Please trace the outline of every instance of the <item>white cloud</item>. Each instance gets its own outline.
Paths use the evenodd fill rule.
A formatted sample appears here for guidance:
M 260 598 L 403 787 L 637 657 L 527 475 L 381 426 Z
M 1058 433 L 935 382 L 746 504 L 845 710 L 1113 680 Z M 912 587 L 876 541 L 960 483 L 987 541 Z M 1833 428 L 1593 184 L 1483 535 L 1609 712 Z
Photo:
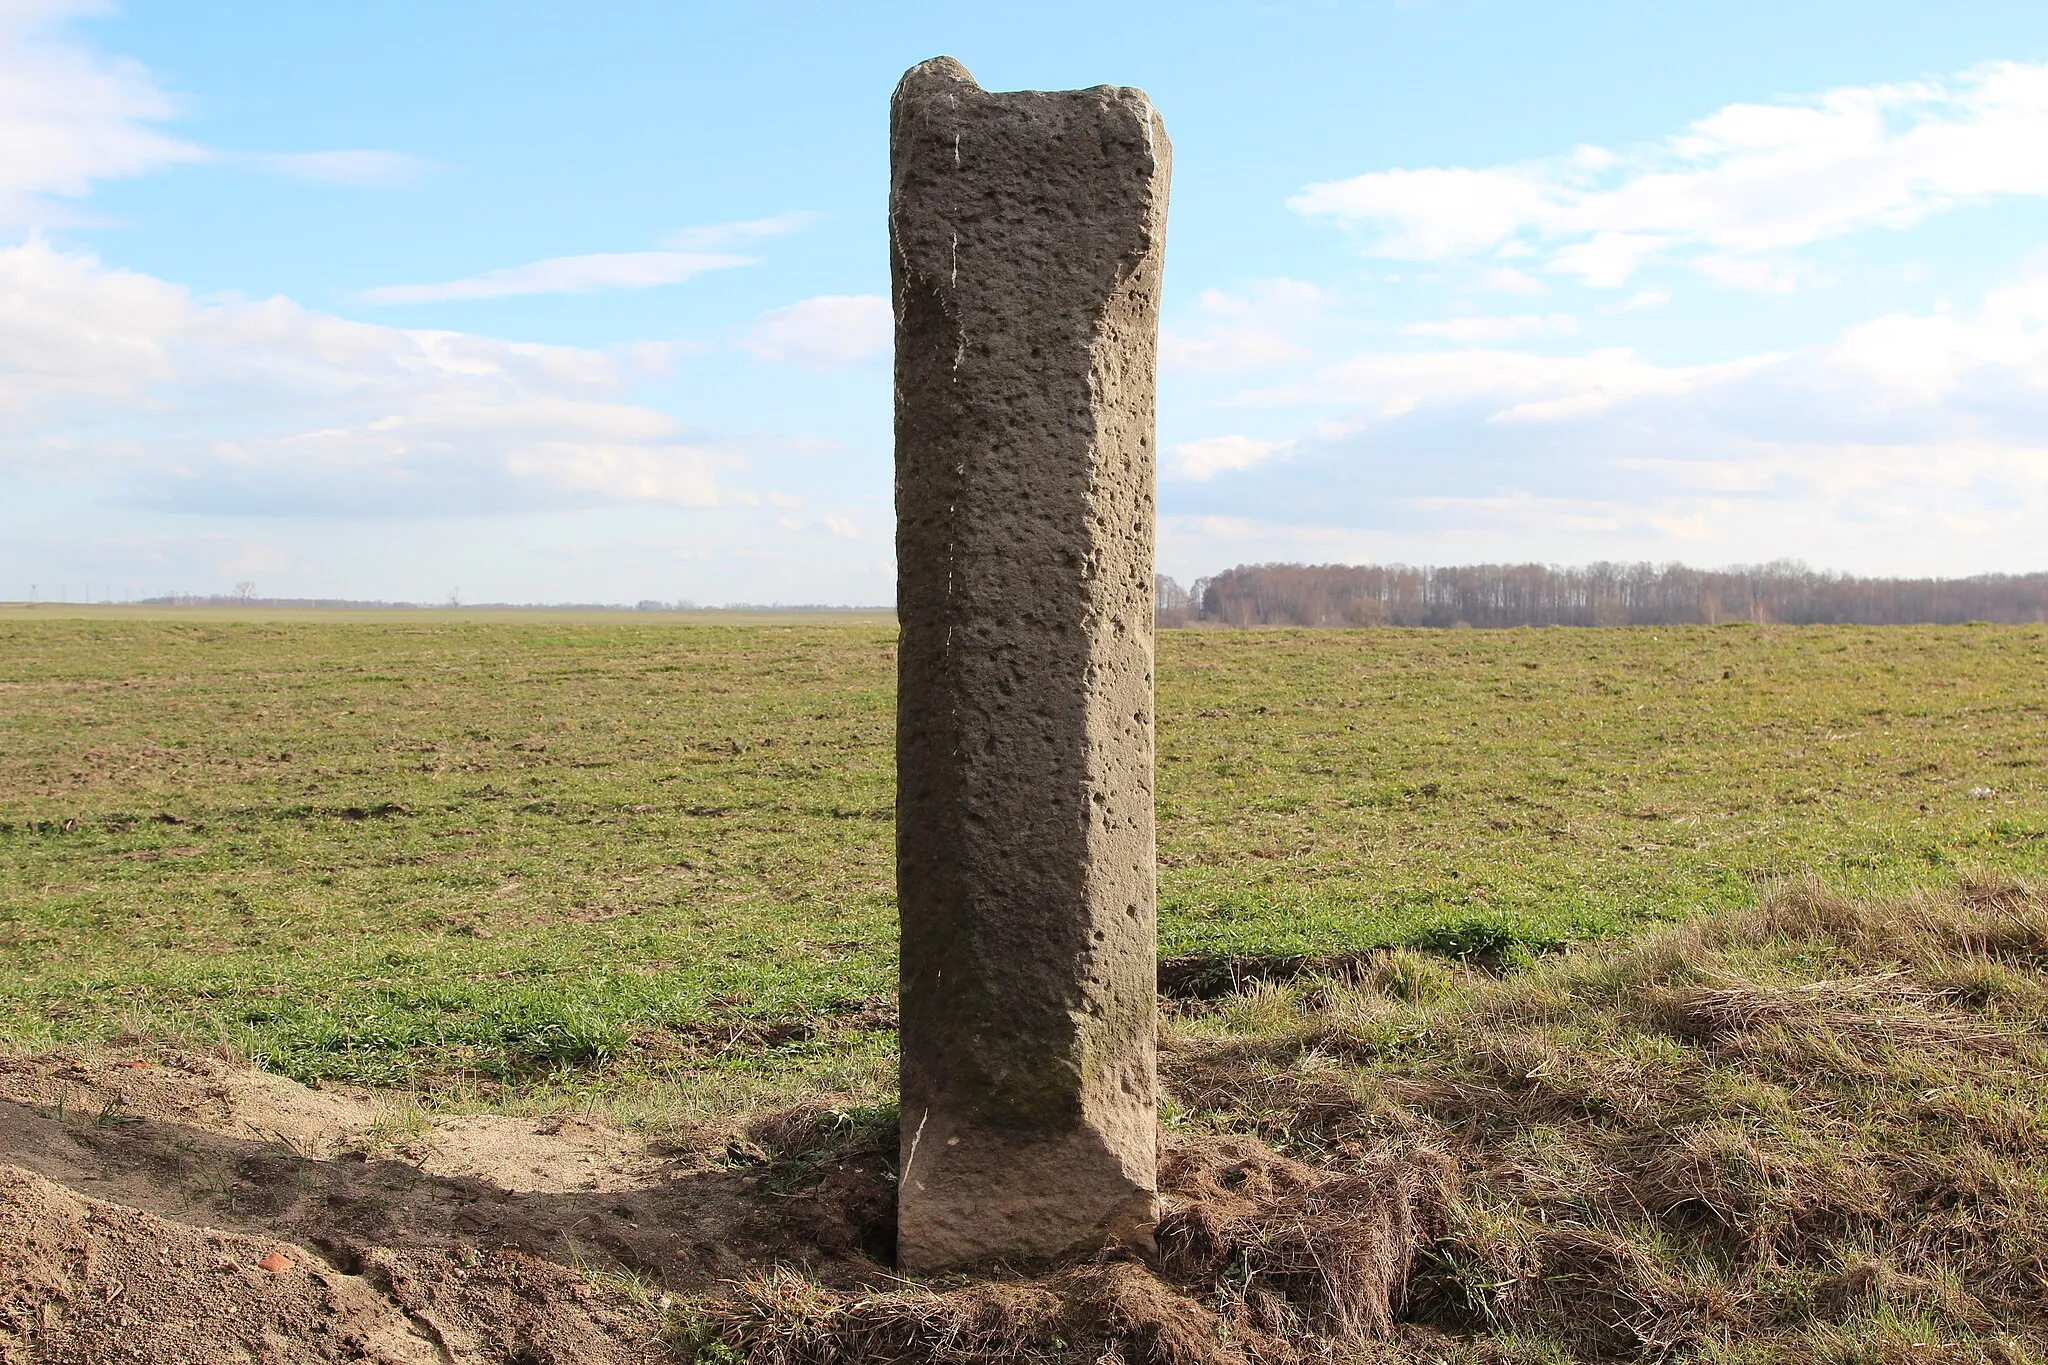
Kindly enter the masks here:
M 1224 511 L 1258 528 L 1213 553 L 1301 558 L 1267 543 L 1298 523 L 1306 544 L 1343 532 L 1365 557 L 1562 559 L 1636 556 L 1716 563 L 1787 555 L 1866 572 L 1948 573 L 2038 569 L 2048 563 L 2040 528 L 2048 522 L 2048 255 L 1970 310 L 1891 314 L 1849 327 L 1827 343 L 1698 365 L 1663 365 L 1622 347 L 1543 357 L 1502 348 L 1363 354 L 1318 369 L 1297 384 L 1241 395 L 1247 402 L 1348 404 L 1350 415 L 1313 422 L 1290 442 L 1237 446 L 1243 438 L 1217 437 L 1208 484 L 1180 484 L 1167 505 L 1178 516 Z M 1266 466 L 1258 456 L 1264 445 L 1285 446 L 1287 460 Z M 1187 522 L 1180 554 L 1209 533 Z M 1230 477 L 1257 466 L 1257 478 Z
M 222 510 L 378 513 L 491 510 L 611 501 L 706 505 L 721 499 L 715 476 L 735 455 L 690 439 L 666 414 L 620 401 L 621 362 L 611 353 L 350 322 L 278 298 L 252 303 L 200 302 L 178 286 L 35 241 L 0 253 L 0 464 L 43 479 L 101 479 L 126 488 L 141 503 Z
M 1826 277 L 1798 261 L 1779 256 L 1752 257 L 1721 253 L 1711 253 L 1695 257 L 1690 265 L 1706 278 L 1728 287 L 1759 292 L 1790 294 L 1804 284 L 1815 282 Z
M 1466 287 L 1467 291 L 1475 293 L 1486 292 L 1532 295 L 1547 293 L 1549 287 L 1540 280 L 1518 269 L 1511 267 L 1490 267 L 1482 270 Z
M 1414 323 L 1400 329 L 1406 335 L 1441 338 L 1459 342 L 1498 341 L 1545 334 L 1576 335 L 1580 330 L 1578 319 L 1568 314 L 1555 313 L 1546 315 L 1524 314 L 1508 316 L 1480 315 Z
M 1291 443 L 1259 440 L 1239 435 L 1226 435 L 1179 444 L 1173 447 L 1171 460 L 1165 472 L 1168 477 L 1204 482 L 1223 472 L 1249 469 L 1283 454 Z
M 1975 68 L 1948 81 L 1840 88 L 1806 100 L 1727 106 L 1663 141 L 1623 155 L 1591 147 L 1560 157 L 1496 167 L 1391 170 L 1308 186 L 1288 202 L 1296 211 L 1369 230 L 1375 254 L 1417 260 L 1441 260 L 1536 248 L 1553 271 L 1575 274 L 1594 286 L 1617 287 L 1654 257 L 1694 264 L 1736 288 L 1784 288 L 1790 278 L 1783 268 L 1752 269 L 1745 259 L 1768 258 L 1861 230 L 1907 227 L 1962 203 L 2002 196 L 2048 197 L 2048 63 L 2004 63 Z
M 586 440 L 526 443 L 507 455 L 504 468 L 512 476 L 574 493 L 587 493 L 608 501 L 668 503 L 681 506 L 711 506 L 720 500 L 714 475 L 715 461 L 705 452 L 684 447 L 654 443 L 636 445 L 599 443 Z M 509 411 L 502 416 L 517 417 Z
M 1621 286 L 1649 259 L 1657 254 L 1665 244 L 1663 240 L 1650 234 L 1604 231 L 1595 233 L 1588 240 L 1561 247 L 1551 253 L 1549 269 L 1554 272 L 1579 276 L 1582 283 L 1594 288 L 1616 288 Z
M 580 293 L 603 288 L 647 288 L 680 283 L 706 272 L 758 263 L 756 258 L 698 251 L 658 250 L 559 257 L 490 271 L 478 276 L 437 283 L 382 286 L 363 291 L 359 298 L 370 304 L 409 304 L 492 299 L 535 294 Z
M 1262 282 L 1248 294 L 1236 295 L 1214 289 L 1203 291 L 1196 304 L 1205 319 L 1191 330 L 1176 324 L 1161 329 L 1160 352 L 1162 367 L 1170 372 L 1221 373 L 1273 368 L 1305 361 L 1312 355 L 1296 335 L 1325 304 L 1324 293 L 1314 285 L 1282 277 Z
M 2011 405 L 2025 398 L 2035 405 L 2027 415 L 2042 426 L 2028 434 L 2035 445 L 2048 445 L 2048 335 L 2048 260 L 2041 260 L 2032 271 L 1988 293 L 1973 314 L 1961 316 L 1939 311 L 1929 316 L 1895 312 L 1848 329 L 1838 341 L 1815 352 L 1821 372 L 1855 378 L 1870 386 L 1862 404 L 1938 403 L 1968 394 L 1990 405 L 1996 400 Z
M 1380 229 L 1372 250 L 1381 255 L 1410 260 L 1435 260 L 1496 250 L 1533 222 L 1538 224 L 1557 213 L 1552 190 L 1539 168 L 1482 170 L 1466 168 L 1399 169 L 1367 174 L 1342 181 L 1311 184 L 1287 202 L 1298 213 Z
M 764 360 L 816 368 L 836 368 L 888 353 L 893 343 L 893 315 L 888 299 L 873 295 L 815 297 L 764 313 L 735 345 Z

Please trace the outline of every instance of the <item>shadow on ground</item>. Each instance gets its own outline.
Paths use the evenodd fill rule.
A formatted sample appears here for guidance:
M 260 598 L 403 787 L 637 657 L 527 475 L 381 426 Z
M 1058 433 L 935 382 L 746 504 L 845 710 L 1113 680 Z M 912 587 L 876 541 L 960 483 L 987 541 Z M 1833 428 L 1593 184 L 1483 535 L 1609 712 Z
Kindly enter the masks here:
M 9 1361 L 413 1361 L 620 1362 L 665 1359 L 661 1294 L 696 1289 L 784 1251 L 786 1210 L 763 1210 L 758 1174 L 697 1156 L 657 1156 L 626 1135 L 575 1120 L 472 1117 L 398 1124 L 368 1095 L 317 1091 L 211 1058 L 169 1053 L 0 1059 L 0 1244 L 9 1251 L 0 1284 L 0 1358 Z

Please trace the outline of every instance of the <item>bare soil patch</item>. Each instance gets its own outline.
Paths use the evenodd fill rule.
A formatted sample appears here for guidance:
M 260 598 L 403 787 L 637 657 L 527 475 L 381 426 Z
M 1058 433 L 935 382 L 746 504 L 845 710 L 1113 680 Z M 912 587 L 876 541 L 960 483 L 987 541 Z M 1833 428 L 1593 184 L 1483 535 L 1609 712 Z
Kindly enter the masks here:
M 0 1361 L 144 1361 L 175 1365 L 222 1361 L 636 1362 L 663 1359 L 661 1293 L 714 1282 L 756 1253 L 772 1254 L 776 1228 L 744 1197 L 748 1178 L 700 1158 L 651 1155 L 639 1140 L 592 1121 L 469 1116 L 392 1127 L 391 1112 L 367 1091 L 319 1091 L 207 1056 L 137 1050 L 89 1057 L 65 1054 L 0 1059 L 0 1323 Z M 262 1268 L 275 1255 L 289 1268 Z

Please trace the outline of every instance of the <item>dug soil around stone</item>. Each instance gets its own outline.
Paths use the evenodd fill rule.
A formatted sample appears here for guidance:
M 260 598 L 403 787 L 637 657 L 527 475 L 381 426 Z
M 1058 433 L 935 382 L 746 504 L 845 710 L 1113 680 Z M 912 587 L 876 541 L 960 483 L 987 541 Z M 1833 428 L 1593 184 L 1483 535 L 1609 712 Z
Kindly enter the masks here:
M 894 1122 L 805 1103 L 703 1137 L 694 1150 L 651 1150 L 644 1140 L 589 1119 L 426 1115 L 361 1090 L 310 1088 L 219 1058 L 160 1048 L 109 1052 L 0 1057 L 0 1365 L 380 1362 L 395 1365 L 594 1365 L 676 1361 L 1095 1360 L 1114 1350 L 1162 1365 L 1216 1365 L 1297 1358 L 1283 1337 L 1298 1307 L 1329 1337 L 1356 1342 L 1386 1334 L 1398 1309 L 1413 1252 L 1434 1227 L 1440 1169 L 1384 1164 L 1343 1176 L 1306 1167 L 1251 1139 L 1176 1136 L 1159 1168 L 1166 1212 L 1156 1249 L 919 1285 L 894 1273 Z M 1282 1294 L 1260 1292 L 1264 1319 L 1226 1326 L 1204 1302 L 1250 1255 Z
M 711 1283 L 777 1248 L 777 1225 L 748 1194 L 753 1176 L 704 1154 L 651 1154 L 641 1140 L 591 1121 L 478 1116 L 393 1121 L 392 1110 L 368 1092 L 312 1090 L 244 1066 L 188 1053 L 133 1050 L 119 1054 L 0 1057 L 0 1362 L 341 1362 L 590 1362 L 664 1361 L 662 1295 Z

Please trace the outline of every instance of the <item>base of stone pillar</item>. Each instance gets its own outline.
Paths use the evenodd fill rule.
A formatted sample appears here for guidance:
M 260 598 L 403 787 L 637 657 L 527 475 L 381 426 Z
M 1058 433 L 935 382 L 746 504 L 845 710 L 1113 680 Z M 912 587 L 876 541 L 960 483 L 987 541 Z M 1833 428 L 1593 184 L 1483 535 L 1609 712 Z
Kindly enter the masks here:
M 906 1121 L 899 1180 L 898 1233 L 902 1269 L 914 1272 L 957 1270 L 995 1263 L 1024 1264 L 1115 1249 L 1151 1251 L 1159 1210 L 1155 1170 L 1134 1168 L 1126 1153 L 1144 1144 L 1128 1142 L 1114 1148 L 1101 1133 L 1081 1129 L 1056 1137 L 1008 1133 L 971 1124 L 949 1123 L 926 1111 L 920 1124 Z

